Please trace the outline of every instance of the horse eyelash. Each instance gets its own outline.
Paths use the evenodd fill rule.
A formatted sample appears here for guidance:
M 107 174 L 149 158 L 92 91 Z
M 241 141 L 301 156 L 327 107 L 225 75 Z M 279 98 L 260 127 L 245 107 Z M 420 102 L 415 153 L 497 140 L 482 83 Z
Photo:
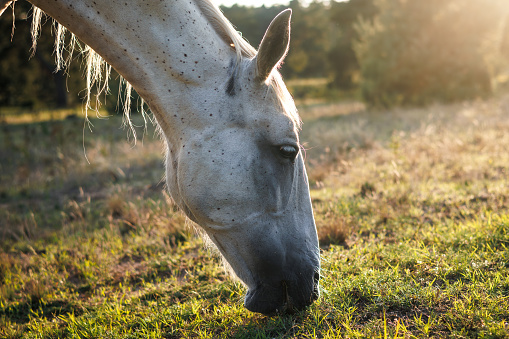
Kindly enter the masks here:
M 303 159 L 305 162 L 306 158 L 307 152 L 306 154 L 307 149 L 304 147 L 305 146 L 299 143 L 299 147 L 300 149 L 303 153 Z

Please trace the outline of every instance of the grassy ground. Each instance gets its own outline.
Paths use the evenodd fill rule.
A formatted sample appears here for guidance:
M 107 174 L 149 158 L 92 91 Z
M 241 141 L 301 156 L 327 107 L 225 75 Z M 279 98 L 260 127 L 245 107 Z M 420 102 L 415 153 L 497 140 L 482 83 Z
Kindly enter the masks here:
M 410 338 L 417 337 L 504 338 L 509 336 L 509 106 L 508 98 L 483 102 L 387 112 L 368 112 L 358 103 L 315 105 L 300 108 L 305 123 L 301 138 L 305 145 L 315 211 L 322 248 L 322 297 L 309 309 L 293 316 L 266 317 L 246 311 L 241 305 L 245 287 L 226 275 L 220 261 L 195 233 L 163 192 L 161 145 L 151 130 L 135 146 L 127 141 L 119 119 L 94 120 L 93 134 L 87 132 L 83 143 L 83 122 L 78 118 L 30 124 L 1 125 L 0 141 L 0 338 L 151 338 L 210 337 L 239 338 L 349 338 L 353 337 Z

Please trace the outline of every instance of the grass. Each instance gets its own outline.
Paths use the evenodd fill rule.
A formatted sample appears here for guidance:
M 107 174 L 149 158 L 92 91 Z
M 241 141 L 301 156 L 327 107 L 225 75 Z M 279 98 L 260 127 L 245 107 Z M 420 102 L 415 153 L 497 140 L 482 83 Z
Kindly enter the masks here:
M 303 338 L 505 338 L 509 336 L 509 112 L 507 97 L 483 102 L 384 112 L 368 112 L 358 103 L 318 104 L 301 107 L 304 124 L 302 134 L 322 252 L 322 296 L 312 307 L 292 316 L 266 317 L 246 311 L 241 304 L 245 288 L 225 273 L 220 260 L 188 223 L 163 192 L 161 145 L 150 129 L 135 147 L 127 139 L 118 117 L 94 122 L 93 135 L 87 132 L 83 143 L 83 122 L 79 118 L 45 122 L 1 125 L 0 147 L 0 338 Z M 83 145 L 90 163 L 85 159 Z

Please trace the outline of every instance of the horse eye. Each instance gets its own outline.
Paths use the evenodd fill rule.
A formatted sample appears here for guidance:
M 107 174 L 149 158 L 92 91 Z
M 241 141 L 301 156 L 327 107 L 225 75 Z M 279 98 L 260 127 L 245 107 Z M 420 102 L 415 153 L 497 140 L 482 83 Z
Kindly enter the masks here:
M 279 153 L 282 157 L 287 159 L 294 160 L 296 157 L 299 151 L 297 147 L 289 145 L 284 145 L 279 148 Z

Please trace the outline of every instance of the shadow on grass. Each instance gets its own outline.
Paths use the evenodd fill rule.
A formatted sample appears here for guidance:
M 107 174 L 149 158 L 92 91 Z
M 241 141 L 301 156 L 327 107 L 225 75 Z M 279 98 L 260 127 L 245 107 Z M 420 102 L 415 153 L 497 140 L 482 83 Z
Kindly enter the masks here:
M 85 310 L 82 306 L 79 306 L 74 303 L 61 300 L 56 300 L 46 303 L 39 300 L 34 301 L 28 300 L 28 301 L 7 307 L 0 308 L 0 318 L 4 318 L 14 323 L 21 324 L 25 324 L 29 322 L 31 318 L 44 318 L 51 320 L 61 315 L 73 314 L 76 316 L 83 314 Z

